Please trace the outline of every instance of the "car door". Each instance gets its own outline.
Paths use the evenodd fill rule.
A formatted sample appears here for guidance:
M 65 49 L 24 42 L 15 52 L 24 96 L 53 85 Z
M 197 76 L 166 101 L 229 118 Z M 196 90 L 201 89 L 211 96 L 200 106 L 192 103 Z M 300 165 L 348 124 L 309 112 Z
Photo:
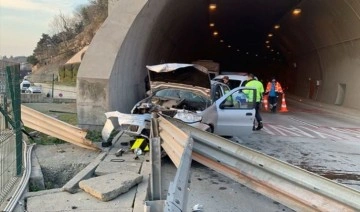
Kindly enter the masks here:
M 256 88 L 240 87 L 239 87 L 227 92 L 220 98 L 215 102 L 216 106 L 216 114 L 217 120 L 214 127 L 214 133 L 219 135 L 228 136 L 236 136 L 240 135 L 249 134 L 252 132 L 252 128 L 255 116 L 256 92 Z

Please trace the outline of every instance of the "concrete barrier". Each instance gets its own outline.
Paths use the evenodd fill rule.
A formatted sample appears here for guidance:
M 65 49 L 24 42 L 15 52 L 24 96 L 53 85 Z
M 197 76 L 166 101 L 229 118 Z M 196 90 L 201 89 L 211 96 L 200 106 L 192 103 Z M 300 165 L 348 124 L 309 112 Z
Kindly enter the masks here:
M 42 93 L 38 94 L 39 93 L 34 94 L 30 94 L 22 93 L 21 96 L 21 102 L 24 103 L 76 103 L 76 99 L 74 98 L 54 98 L 46 97 L 46 94 Z

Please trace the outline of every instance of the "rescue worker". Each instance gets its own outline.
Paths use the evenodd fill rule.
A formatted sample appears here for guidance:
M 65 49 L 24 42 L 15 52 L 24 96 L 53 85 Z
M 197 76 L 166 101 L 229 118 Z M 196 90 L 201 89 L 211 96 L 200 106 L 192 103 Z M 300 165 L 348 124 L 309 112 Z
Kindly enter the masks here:
M 265 95 L 268 95 L 268 99 L 269 105 L 271 112 L 275 113 L 276 111 L 278 100 L 278 96 L 281 94 L 283 94 L 283 91 L 281 86 L 279 82 L 276 81 L 275 77 L 273 77 L 271 81 L 272 82 L 268 82 L 266 88 Z
M 253 74 L 250 73 L 247 75 L 248 79 L 245 85 L 245 87 L 251 87 L 256 89 L 256 93 L 254 94 L 255 93 L 251 90 L 248 90 L 244 89 L 243 92 L 246 96 L 247 95 L 248 102 L 252 102 L 254 98 L 256 102 L 255 105 L 255 118 L 259 126 L 255 127 L 255 121 L 254 119 L 253 130 L 259 130 L 263 128 L 262 118 L 259 111 L 263 93 L 264 93 L 264 89 L 263 84 L 259 81 L 255 79 Z M 255 99 L 253 95 L 257 95 L 255 97 Z
M 230 84 L 229 77 L 227 76 L 225 76 L 222 78 L 222 82 L 230 87 L 230 89 L 232 89 L 230 86 Z

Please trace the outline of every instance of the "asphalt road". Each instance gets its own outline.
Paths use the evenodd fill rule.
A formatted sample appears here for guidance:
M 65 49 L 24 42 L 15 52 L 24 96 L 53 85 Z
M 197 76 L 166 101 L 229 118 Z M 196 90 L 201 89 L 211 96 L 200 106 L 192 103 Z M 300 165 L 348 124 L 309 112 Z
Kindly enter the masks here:
M 41 86 L 42 88 L 42 92 L 46 94 L 48 94 L 48 92 L 51 96 L 52 92 L 53 92 L 55 98 L 63 98 L 72 99 L 76 99 L 76 86 L 71 86 L 59 85 L 55 84 L 53 88 L 52 84 L 40 83 L 34 83 L 38 86 Z
M 332 114 L 317 107 L 307 105 L 299 104 L 294 101 L 287 104 L 289 112 L 275 114 L 267 112 L 263 112 L 264 127 L 261 131 L 257 131 L 247 136 L 230 138 L 240 144 L 312 172 L 352 188 L 360 191 L 360 121 L 347 118 L 345 116 Z M 191 170 L 191 180 L 188 203 L 188 210 L 191 211 L 192 206 L 198 204 L 203 205 L 205 211 L 270 211 L 292 211 L 292 210 L 262 195 L 257 193 L 226 177 L 197 163 L 193 162 Z M 167 190 L 170 181 L 172 181 L 176 171 L 170 160 L 164 160 L 162 167 L 163 195 L 165 199 Z

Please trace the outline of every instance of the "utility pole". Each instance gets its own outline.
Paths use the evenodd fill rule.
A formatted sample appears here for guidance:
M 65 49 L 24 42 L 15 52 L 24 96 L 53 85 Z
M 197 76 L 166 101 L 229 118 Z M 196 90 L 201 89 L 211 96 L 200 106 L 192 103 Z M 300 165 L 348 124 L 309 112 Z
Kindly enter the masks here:
M 53 73 L 52 86 L 52 96 L 51 94 L 52 98 L 54 98 L 54 84 L 55 78 Z

